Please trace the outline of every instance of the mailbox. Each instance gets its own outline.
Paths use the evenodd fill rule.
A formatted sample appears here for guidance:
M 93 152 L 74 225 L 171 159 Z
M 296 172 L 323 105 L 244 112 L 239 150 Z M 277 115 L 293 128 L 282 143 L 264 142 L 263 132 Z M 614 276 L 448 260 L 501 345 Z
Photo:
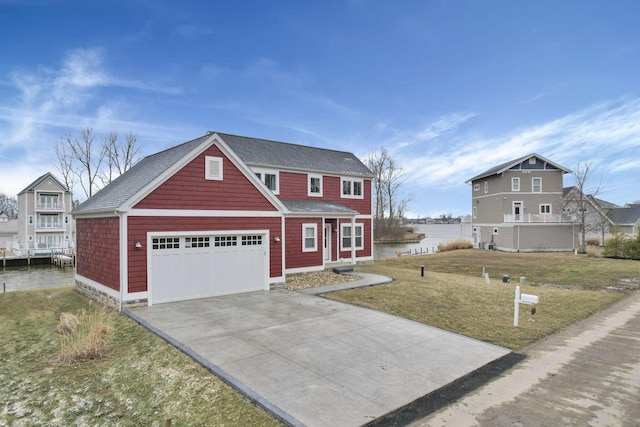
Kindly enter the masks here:
M 538 304 L 539 302 L 539 298 L 537 295 L 525 294 L 521 294 L 520 301 L 520 303 L 527 304 Z

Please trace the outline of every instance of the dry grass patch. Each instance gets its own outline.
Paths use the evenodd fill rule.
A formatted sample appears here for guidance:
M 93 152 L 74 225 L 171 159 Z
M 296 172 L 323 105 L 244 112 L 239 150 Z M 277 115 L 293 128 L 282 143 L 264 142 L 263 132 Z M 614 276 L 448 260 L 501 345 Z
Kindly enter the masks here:
M 108 312 L 105 307 L 99 307 L 95 309 L 82 309 L 77 316 L 70 313 L 61 313 L 59 322 L 55 329 L 60 335 L 61 349 L 59 355 L 59 360 L 63 363 L 70 364 L 104 357 L 110 351 L 110 342 L 112 338 L 114 330 L 112 323 L 112 314 Z
M 325 285 L 342 283 L 354 281 L 359 279 L 359 277 L 355 276 L 340 274 L 336 273 L 331 270 L 324 270 L 315 272 L 288 275 L 286 278 L 286 288 L 290 290 L 311 288 Z
M 327 297 L 375 309 L 512 349 L 519 349 L 559 330 L 625 297 L 627 293 L 617 290 L 624 278 L 635 278 L 640 281 L 640 263 L 628 261 L 610 260 L 563 254 L 516 254 L 477 250 L 463 250 L 431 255 L 376 260 L 373 266 L 359 266 L 358 270 L 392 277 L 395 281 L 391 284 L 338 292 Z M 513 327 L 514 298 L 516 282 L 505 284 L 501 279 L 504 274 L 510 274 L 512 278 L 527 277 L 527 284 L 521 286 L 521 292 L 540 296 L 535 316 L 531 314 L 528 306 L 521 305 L 519 327 Z M 481 277 L 483 265 L 490 272 L 491 284 L 487 284 Z M 420 276 L 420 266 L 425 265 L 425 277 Z
M 470 241 L 459 239 L 451 241 L 445 242 L 438 244 L 438 252 L 444 252 L 463 249 L 469 249 L 473 248 L 473 244 Z

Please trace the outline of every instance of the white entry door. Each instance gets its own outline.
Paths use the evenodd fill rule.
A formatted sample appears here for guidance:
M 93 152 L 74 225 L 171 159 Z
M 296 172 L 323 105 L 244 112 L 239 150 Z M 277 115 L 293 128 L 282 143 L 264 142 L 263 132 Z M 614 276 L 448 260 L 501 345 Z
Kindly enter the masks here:
M 204 233 L 199 234 L 176 236 L 151 236 L 149 278 L 150 304 L 198 298 L 235 293 L 262 290 L 268 290 L 268 244 L 265 234 L 242 234 L 214 235 Z

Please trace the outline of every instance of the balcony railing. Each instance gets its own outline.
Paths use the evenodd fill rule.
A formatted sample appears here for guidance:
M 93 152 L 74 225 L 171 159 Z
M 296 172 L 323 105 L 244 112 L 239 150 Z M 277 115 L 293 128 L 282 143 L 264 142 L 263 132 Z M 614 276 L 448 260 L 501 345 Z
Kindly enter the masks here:
M 66 209 L 65 208 L 64 204 L 60 203 L 37 203 L 35 207 L 36 210 L 43 211 L 63 211 Z
M 506 223 L 560 223 L 567 222 L 563 220 L 562 215 L 556 214 L 504 214 L 503 222 Z

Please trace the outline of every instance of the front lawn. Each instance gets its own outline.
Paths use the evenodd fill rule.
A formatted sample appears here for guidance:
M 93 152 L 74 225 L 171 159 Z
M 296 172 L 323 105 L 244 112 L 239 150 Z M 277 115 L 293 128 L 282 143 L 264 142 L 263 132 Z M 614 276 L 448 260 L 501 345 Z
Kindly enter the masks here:
M 391 284 L 338 292 L 326 297 L 379 310 L 512 349 L 519 349 L 582 319 L 628 295 L 629 287 L 637 289 L 640 284 L 640 262 L 597 258 L 560 253 L 515 254 L 471 249 L 446 252 L 429 255 L 401 257 L 376 261 L 374 265 L 357 267 L 358 271 L 380 274 L 394 278 Z M 540 296 L 535 315 L 530 314 L 530 306 L 521 305 L 518 328 L 513 326 L 515 287 L 519 285 L 520 277 L 525 277 L 526 284 L 521 285 L 521 292 Z M 481 277 L 483 266 L 490 276 L 492 284 L 487 284 Z M 502 283 L 504 274 L 512 278 L 511 283 Z M 425 265 L 425 277 L 420 276 L 421 265 Z
M 187 356 L 147 331 L 125 316 L 109 312 L 109 320 L 113 326 L 110 351 L 102 358 L 69 364 L 60 361 L 60 335 L 55 331 L 61 313 L 91 312 L 97 308 L 70 288 L 62 288 L 39 291 L 0 293 L 0 393 L 2 400 L 0 407 L 0 425 L 37 425 L 164 426 L 170 419 L 173 426 L 226 426 L 248 425 L 277 426 L 277 422 Z

